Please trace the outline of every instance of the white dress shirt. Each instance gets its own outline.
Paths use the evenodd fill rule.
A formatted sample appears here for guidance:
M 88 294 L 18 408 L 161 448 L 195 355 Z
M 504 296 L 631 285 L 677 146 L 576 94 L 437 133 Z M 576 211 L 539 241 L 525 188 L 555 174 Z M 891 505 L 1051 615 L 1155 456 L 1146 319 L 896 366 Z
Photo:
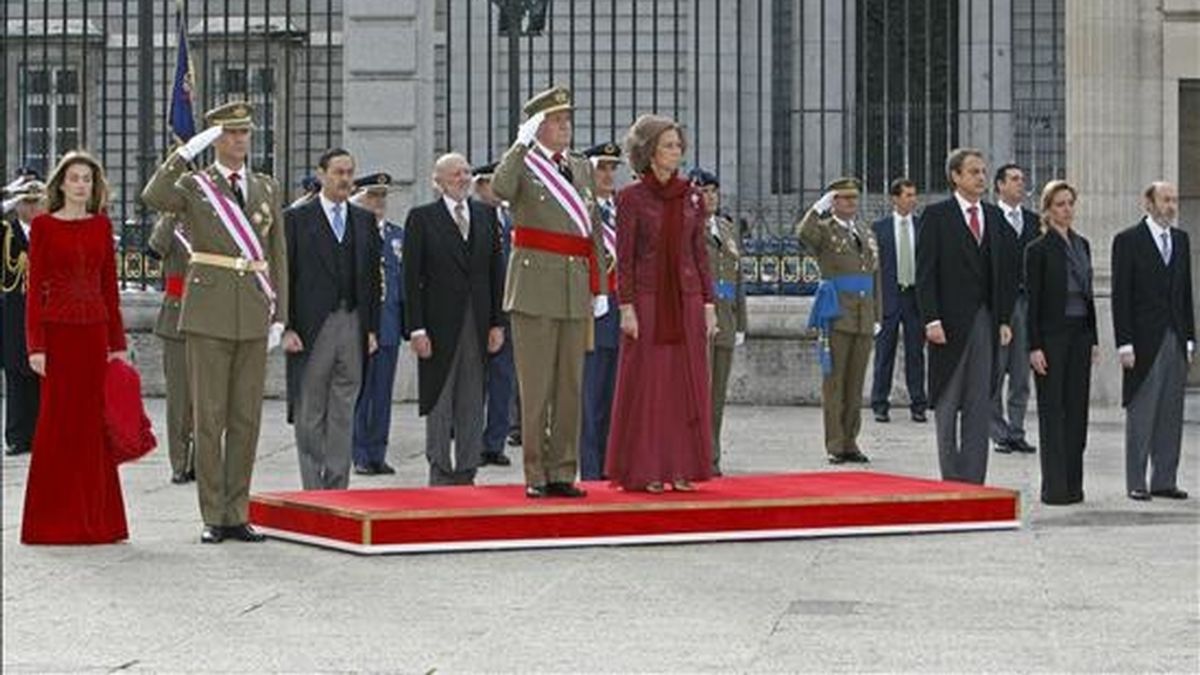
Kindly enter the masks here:
M 900 249 L 899 245 L 902 233 L 901 226 L 902 220 L 907 220 L 912 254 L 911 266 L 914 272 L 914 285 L 916 265 L 915 259 L 916 243 L 916 236 L 914 223 L 913 212 L 904 217 L 897 212 L 893 211 L 892 215 L 893 219 L 893 228 L 896 253 L 897 272 L 899 271 L 900 265 Z
M 247 190 L 247 182 L 245 162 L 240 168 L 231 168 L 224 165 L 218 161 L 213 162 L 222 177 L 233 187 L 234 184 L 230 177 L 234 172 L 238 174 L 237 188 L 242 192 L 244 198 Z
M 1024 214 L 1020 205 L 1013 206 L 1002 200 L 997 200 L 997 204 L 1002 210 L 1006 219 L 1013 228 L 1019 238 L 1024 228 Z M 1017 222 L 1013 223 L 1014 214 Z

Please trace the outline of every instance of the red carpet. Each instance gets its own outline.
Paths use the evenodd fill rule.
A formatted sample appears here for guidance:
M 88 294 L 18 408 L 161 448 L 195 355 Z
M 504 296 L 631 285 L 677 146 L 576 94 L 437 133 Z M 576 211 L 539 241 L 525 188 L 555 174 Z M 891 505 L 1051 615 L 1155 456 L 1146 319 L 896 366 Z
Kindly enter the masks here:
M 527 500 L 520 485 L 266 493 L 251 496 L 250 519 L 255 526 L 271 536 L 364 554 L 438 551 L 762 539 L 1016 528 L 1020 526 L 1017 491 L 877 473 L 840 471 L 727 477 L 700 484 L 696 493 L 667 492 L 660 495 L 622 492 L 603 483 L 587 483 L 588 498 Z

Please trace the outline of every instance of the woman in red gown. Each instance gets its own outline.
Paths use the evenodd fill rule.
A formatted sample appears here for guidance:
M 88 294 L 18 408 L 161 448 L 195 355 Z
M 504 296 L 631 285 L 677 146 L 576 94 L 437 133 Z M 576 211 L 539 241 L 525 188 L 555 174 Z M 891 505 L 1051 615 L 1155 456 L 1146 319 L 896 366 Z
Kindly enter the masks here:
M 30 367 L 43 378 L 39 413 L 25 495 L 21 539 L 25 544 L 79 544 L 116 542 L 127 538 L 127 526 L 117 468 L 106 449 L 104 425 L 104 379 L 108 359 L 126 359 L 126 345 L 119 307 L 111 223 L 105 213 L 107 187 L 101 165 L 87 153 L 71 152 L 56 167 L 47 185 L 48 210 L 31 224 L 27 334 Z
M 645 114 L 634 123 L 626 143 L 630 167 L 641 178 L 620 191 L 617 200 L 618 291 L 623 332 L 605 474 L 624 489 L 661 493 L 668 484 L 678 491 L 694 491 L 693 481 L 707 480 L 711 474 L 711 413 L 707 345 L 716 328 L 713 287 L 704 237 L 705 212 L 700 194 L 677 172 L 686 143 L 678 124 L 668 118 Z

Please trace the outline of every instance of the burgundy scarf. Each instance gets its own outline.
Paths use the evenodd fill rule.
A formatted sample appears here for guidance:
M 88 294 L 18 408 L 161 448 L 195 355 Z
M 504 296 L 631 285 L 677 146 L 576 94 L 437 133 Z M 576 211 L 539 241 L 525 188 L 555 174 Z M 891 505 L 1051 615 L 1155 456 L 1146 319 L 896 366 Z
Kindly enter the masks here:
M 680 260 L 683 231 L 684 200 L 689 188 L 689 183 L 675 173 L 664 183 L 659 181 L 651 169 L 643 174 L 643 182 L 663 204 L 663 216 L 659 239 L 657 262 L 658 270 L 655 315 L 655 344 L 677 344 L 683 341 L 683 307 L 680 277 L 681 267 Z

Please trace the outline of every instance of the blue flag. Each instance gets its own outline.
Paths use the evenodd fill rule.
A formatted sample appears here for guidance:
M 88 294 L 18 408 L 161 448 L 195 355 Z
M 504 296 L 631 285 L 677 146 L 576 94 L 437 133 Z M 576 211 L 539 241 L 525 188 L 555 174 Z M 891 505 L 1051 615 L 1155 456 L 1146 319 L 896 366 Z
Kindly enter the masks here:
M 173 135 L 181 142 L 186 142 L 196 133 L 195 126 L 192 96 L 195 80 L 191 61 L 188 50 L 186 29 L 181 11 L 177 10 L 178 38 L 177 60 L 169 110 L 168 121 Z

